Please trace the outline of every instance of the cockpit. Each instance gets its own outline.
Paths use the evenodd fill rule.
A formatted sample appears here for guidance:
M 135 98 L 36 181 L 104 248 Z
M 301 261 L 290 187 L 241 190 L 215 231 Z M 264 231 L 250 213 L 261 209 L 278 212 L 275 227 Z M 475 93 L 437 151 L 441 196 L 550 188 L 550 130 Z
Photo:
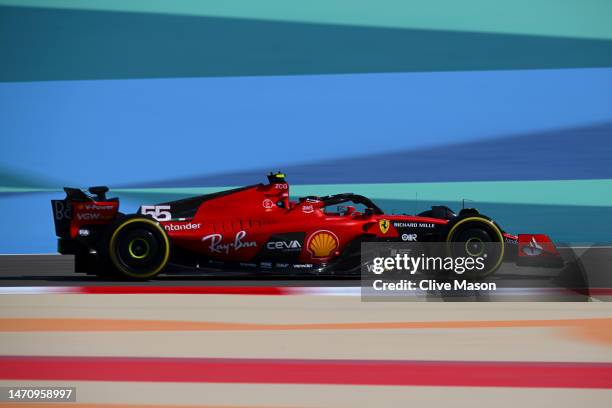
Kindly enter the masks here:
M 304 206 L 312 205 L 313 209 L 317 207 L 327 215 L 336 216 L 350 216 L 378 214 L 383 214 L 383 211 L 371 200 L 364 196 L 351 193 L 340 194 L 320 197 L 316 196 L 310 196 L 299 198 L 299 204 L 304 203 Z

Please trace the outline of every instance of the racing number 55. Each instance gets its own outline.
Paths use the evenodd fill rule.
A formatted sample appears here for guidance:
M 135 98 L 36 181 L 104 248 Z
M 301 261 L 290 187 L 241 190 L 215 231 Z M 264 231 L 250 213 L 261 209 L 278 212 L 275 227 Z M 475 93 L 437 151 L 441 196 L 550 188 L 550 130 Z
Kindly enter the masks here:
M 170 205 L 147 206 L 143 205 L 141 208 L 141 214 L 145 215 L 149 215 L 158 221 L 167 221 L 171 220 Z

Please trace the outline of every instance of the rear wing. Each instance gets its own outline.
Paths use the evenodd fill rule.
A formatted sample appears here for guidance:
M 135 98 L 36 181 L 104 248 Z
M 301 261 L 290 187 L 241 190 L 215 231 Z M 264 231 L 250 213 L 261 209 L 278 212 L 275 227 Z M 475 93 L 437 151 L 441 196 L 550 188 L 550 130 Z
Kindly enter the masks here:
M 85 236 L 89 236 L 89 229 L 86 227 L 107 224 L 111 222 L 117 217 L 119 206 L 119 202 L 118 198 L 107 199 L 106 194 L 109 189 L 105 186 L 95 186 L 88 189 L 89 194 L 78 188 L 65 187 L 66 198 L 59 200 L 51 200 L 56 235 L 61 238 L 75 238 L 80 235 Z

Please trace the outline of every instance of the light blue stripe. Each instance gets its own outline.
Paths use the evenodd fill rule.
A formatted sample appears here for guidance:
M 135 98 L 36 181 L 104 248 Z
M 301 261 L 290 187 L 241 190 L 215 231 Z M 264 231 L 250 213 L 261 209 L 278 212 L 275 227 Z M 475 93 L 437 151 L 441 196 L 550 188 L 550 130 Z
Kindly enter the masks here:
M 382 74 L 325 76 L 87 81 L 0 84 L 0 134 L 2 138 L 0 164 L 17 173 L 31 171 L 69 185 L 125 184 L 261 168 L 276 169 L 284 165 L 448 144 L 612 120 L 612 69 L 583 69 L 575 70 Z

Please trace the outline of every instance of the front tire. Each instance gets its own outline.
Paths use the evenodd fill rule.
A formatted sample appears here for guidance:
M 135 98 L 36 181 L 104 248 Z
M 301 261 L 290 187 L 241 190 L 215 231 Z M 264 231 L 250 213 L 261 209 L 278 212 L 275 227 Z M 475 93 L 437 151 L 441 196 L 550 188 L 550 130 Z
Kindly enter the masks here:
M 465 258 L 480 259 L 484 266 L 482 269 L 475 269 L 464 273 L 467 278 L 482 278 L 492 274 L 499 268 L 503 260 L 505 250 L 503 236 L 498 227 L 490 219 L 479 217 L 467 217 L 456 222 L 450 229 L 447 235 L 447 253 L 454 258 L 460 257 Z
M 167 264 L 170 254 L 170 246 L 168 238 L 163 228 L 155 220 L 141 216 L 132 216 L 121 219 L 111 230 L 110 235 L 105 245 L 110 265 L 117 274 L 123 278 L 139 280 L 151 279 L 160 273 Z

